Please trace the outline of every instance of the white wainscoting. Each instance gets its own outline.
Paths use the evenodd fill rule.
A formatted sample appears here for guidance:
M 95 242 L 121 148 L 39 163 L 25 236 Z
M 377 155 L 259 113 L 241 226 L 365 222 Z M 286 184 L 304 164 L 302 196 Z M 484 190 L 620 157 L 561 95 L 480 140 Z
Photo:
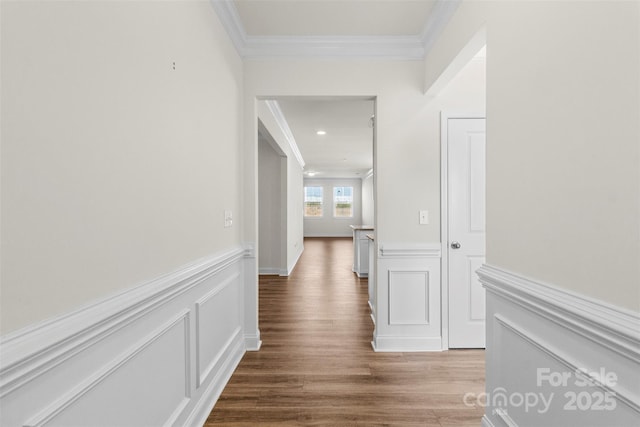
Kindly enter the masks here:
M 72 313 L 3 337 L 1 342 L 0 393 L 0 425 L 34 427 L 39 426 L 104 425 L 117 426 L 202 425 L 245 351 L 245 337 L 243 328 L 245 257 L 251 253 L 243 248 L 236 248 L 225 253 L 212 256 L 189 265 L 174 273 L 129 290 Z
M 440 275 L 441 247 L 440 243 L 428 244 L 403 244 L 382 242 L 379 246 L 378 264 L 375 276 L 375 296 L 372 311 L 375 315 L 375 329 L 372 344 L 375 351 L 397 352 L 416 351 L 442 351 L 440 288 Z
M 640 313 L 623 309 L 514 274 L 486 264 L 477 272 L 487 291 L 487 405 L 483 426 L 508 427 L 517 426 L 637 426 L 640 419 Z M 586 370 L 593 382 L 588 382 L 578 370 Z

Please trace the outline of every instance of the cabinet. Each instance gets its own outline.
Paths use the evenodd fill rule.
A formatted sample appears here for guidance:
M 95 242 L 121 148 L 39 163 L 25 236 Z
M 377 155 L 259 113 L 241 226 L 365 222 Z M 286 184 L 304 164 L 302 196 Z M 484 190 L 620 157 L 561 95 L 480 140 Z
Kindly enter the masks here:
M 353 232 L 353 246 L 354 250 L 353 263 L 353 270 L 358 277 L 368 277 L 369 269 L 369 240 L 366 235 L 374 230 L 373 226 L 361 225 L 351 225 Z

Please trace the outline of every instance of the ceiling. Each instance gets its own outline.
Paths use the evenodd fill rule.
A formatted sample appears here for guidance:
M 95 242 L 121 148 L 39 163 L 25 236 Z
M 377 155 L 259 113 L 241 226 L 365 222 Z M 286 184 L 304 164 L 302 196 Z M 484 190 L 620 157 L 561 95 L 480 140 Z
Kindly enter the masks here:
M 373 131 L 371 118 L 374 112 L 374 101 L 349 98 L 331 99 L 279 98 L 278 103 L 303 158 L 305 163 L 305 176 L 317 178 L 337 177 L 346 178 L 364 178 L 373 166 Z M 317 131 L 325 131 L 325 135 L 318 135 Z
M 247 58 L 280 57 L 367 58 L 381 58 L 419 60 L 423 59 L 462 0 L 211 0 L 212 5 L 240 55 Z
M 361 58 L 423 60 L 434 42 L 462 0 L 211 0 L 212 5 L 240 55 L 245 58 L 311 57 L 316 58 Z M 313 177 L 364 177 L 373 166 L 373 130 L 369 124 L 374 109 L 373 100 L 284 98 L 276 101 L 305 163 L 305 174 L 318 173 Z M 322 136 L 315 134 L 320 128 L 328 133 Z
M 250 36 L 399 36 L 403 35 L 410 36 L 419 34 L 423 31 L 427 17 L 436 0 L 425 0 L 421 1 L 411 0 L 380 1 L 326 0 L 322 1 L 302 0 L 295 1 L 287 0 L 235 0 L 234 3 L 246 33 Z

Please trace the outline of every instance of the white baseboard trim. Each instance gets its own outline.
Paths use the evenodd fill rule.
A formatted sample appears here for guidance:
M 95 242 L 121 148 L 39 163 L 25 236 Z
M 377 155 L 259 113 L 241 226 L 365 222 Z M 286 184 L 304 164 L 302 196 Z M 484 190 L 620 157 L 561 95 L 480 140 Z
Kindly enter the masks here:
M 353 233 L 351 232 L 346 232 L 344 233 L 313 233 L 305 234 L 304 237 L 307 238 L 349 238 L 353 237 Z
M 295 258 L 295 259 L 288 267 L 286 272 L 281 272 L 280 276 L 286 277 L 290 276 L 298 262 L 304 250 L 304 246 L 301 246 L 301 247 Z
M 190 414 L 187 418 L 183 425 L 188 426 L 200 426 L 204 425 L 215 404 L 242 358 L 244 354 L 244 349 L 241 341 L 236 342 L 215 378 L 209 384 L 202 394 L 202 398 L 198 400 Z
M 492 266 L 485 265 L 477 272 L 487 291 L 487 406 L 483 425 L 510 426 L 541 424 L 550 426 L 583 425 L 607 427 L 612 425 L 629 426 L 636 424 L 640 415 L 640 314 Z M 509 398 L 524 394 L 548 397 L 550 403 L 543 413 L 538 408 L 526 410 Z M 579 396 L 572 408 L 571 396 Z M 608 403 L 605 411 L 600 406 L 603 401 Z M 489 398 L 500 394 L 504 399 Z
M 280 275 L 282 271 L 280 268 L 270 267 L 263 267 L 259 268 L 259 274 L 262 275 Z
M 0 394 L 2 401 L 0 424 L 33 427 L 49 424 L 81 425 L 88 411 L 100 414 L 106 400 L 112 407 L 102 422 L 114 425 L 170 425 L 183 423 L 187 416 L 205 405 L 212 405 L 245 351 L 245 346 L 255 349 L 259 348 L 260 336 L 246 337 L 242 331 L 243 259 L 248 254 L 247 250 L 238 247 L 194 262 L 172 273 L 97 302 L 68 314 L 25 328 L 0 338 Z M 148 381 L 156 385 L 149 394 Z
M 260 338 L 260 332 L 258 331 L 259 332 L 255 335 L 251 335 L 245 334 L 245 349 L 248 351 L 258 351 L 261 347 L 262 342 Z
M 374 337 L 373 341 L 371 343 L 373 350 L 377 352 L 425 352 L 442 351 L 442 344 L 440 338 L 418 337 L 383 336 L 379 335 Z

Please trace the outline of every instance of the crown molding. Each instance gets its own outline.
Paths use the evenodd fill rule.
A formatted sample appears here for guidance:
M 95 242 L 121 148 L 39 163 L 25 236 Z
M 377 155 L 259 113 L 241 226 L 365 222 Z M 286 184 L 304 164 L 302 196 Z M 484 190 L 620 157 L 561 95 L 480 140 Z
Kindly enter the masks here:
M 274 117 L 277 123 L 285 137 L 294 155 L 298 161 L 302 169 L 304 169 L 305 163 L 297 144 L 288 124 L 284 115 L 280 108 L 279 103 L 275 100 L 266 100 L 265 103 L 268 108 Z
M 350 58 L 359 59 L 423 60 L 461 2 L 461 0 L 437 0 L 421 34 L 409 36 L 249 36 L 245 31 L 233 0 L 210 0 L 213 8 L 233 43 L 240 56 L 247 59 L 295 57 L 331 59 Z
M 239 54 L 243 56 L 244 48 L 247 36 L 236 8 L 232 0 L 209 0 L 212 6 L 222 24 Z
M 424 51 L 424 56 L 426 56 L 450 20 L 463 0 L 437 0 L 431 12 L 428 17 L 420 37 Z

